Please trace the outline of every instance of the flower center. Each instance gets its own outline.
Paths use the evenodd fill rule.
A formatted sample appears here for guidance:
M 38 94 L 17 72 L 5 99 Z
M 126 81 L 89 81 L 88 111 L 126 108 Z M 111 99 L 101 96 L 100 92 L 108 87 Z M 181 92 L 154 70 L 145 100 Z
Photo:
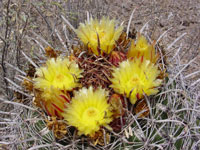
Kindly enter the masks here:
M 88 108 L 84 113 L 84 115 L 90 118 L 95 117 L 97 116 L 98 112 L 98 110 L 96 108 L 92 107 Z
M 93 39 L 98 40 L 98 36 L 100 40 L 101 39 L 104 37 L 105 33 L 105 31 L 98 30 L 97 29 L 95 33 L 94 31 L 93 38 Z
M 138 45 L 138 49 L 140 49 L 142 51 L 144 51 L 148 49 L 148 45 L 144 44 L 140 44 Z
M 56 75 L 56 79 L 59 81 L 63 81 L 64 77 L 65 76 L 61 74 L 57 74 L 59 75 Z
M 105 33 L 103 30 L 102 32 L 98 33 L 100 39 L 102 39 L 104 37 Z
M 139 86 L 145 85 L 144 84 L 144 83 L 142 79 L 140 78 L 134 77 L 136 78 L 132 78 L 131 82 L 132 80 L 132 84 Z
M 138 82 L 138 78 L 133 78 L 132 81 L 134 82 Z

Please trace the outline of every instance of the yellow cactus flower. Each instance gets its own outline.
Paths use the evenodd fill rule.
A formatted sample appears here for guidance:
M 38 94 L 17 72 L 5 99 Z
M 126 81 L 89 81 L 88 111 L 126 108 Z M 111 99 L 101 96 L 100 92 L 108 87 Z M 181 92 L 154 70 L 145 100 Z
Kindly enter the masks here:
M 127 55 L 129 59 L 130 58 L 137 58 L 141 57 L 145 59 L 149 60 L 154 63 L 157 61 L 158 57 L 156 54 L 155 49 L 152 43 L 150 46 L 147 41 L 145 37 L 141 35 L 140 34 L 137 40 L 136 45 L 133 39 L 131 45 L 131 46 L 129 50 Z
M 38 89 L 44 93 L 43 96 L 47 99 L 51 99 L 52 94 L 51 94 L 54 90 L 55 89 L 66 91 L 72 90 L 74 88 L 79 86 L 78 79 L 82 77 L 81 76 L 82 70 L 80 69 L 79 68 L 78 64 L 75 63 L 75 61 L 71 61 L 67 58 L 63 59 L 59 57 L 57 58 L 52 58 L 47 61 L 45 66 L 43 67 L 37 68 L 36 72 L 36 76 L 37 76 L 34 80 L 34 88 Z
M 116 22 L 115 20 L 111 20 L 107 17 L 108 18 L 103 17 L 100 21 L 91 18 L 90 20 L 85 22 L 85 24 L 81 23 L 79 27 L 76 31 L 77 35 L 84 44 L 88 46 L 88 47 L 93 53 L 97 55 L 105 53 L 108 54 L 112 51 L 115 45 L 115 41 L 117 41 L 120 36 L 122 32 L 123 28 L 122 26 L 116 27 Z
M 79 132 L 78 133 L 79 135 L 83 134 L 85 135 L 94 136 L 95 132 L 99 130 L 101 126 L 109 127 L 108 125 L 112 120 L 111 115 L 112 115 L 109 109 L 110 105 L 107 103 L 108 97 L 107 99 L 108 93 L 104 89 L 100 88 L 95 90 L 94 91 L 92 87 L 87 88 L 89 89 L 83 88 L 80 90 L 75 92 L 75 96 L 72 98 L 71 102 L 63 114 L 64 119 L 66 120 L 68 124 L 77 128 Z
M 157 87 L 161 84 L 161 80 L 157 79 L 157 78 L 160 73 L 156 65 L 155 65 L 148 60 L 144 59 L 134 59 L 132 60 L 128 60 L 124 61 L 119 64 L 119 67 L 115 67 L 112 74 L 113 78 L 110 79 L 112 83 L 110 87 L 111 87 L 115 90 L 114 91 L 120 94 L 124 94 L 127 96 L 126 97 L 130 98 L 131 103 L 134 104 L 137 100 L 142 98 L 144 93 L 147 95 L 153 95 L 157 93 L 158 91 Z
M 36 78 L 32 79 L 34 80 L 34 88 L 39 90 L 40 92 L 36 91 L 36 95 L 37 103 L 40 103 L 40 106 L 46 111 L 48 115 L 52 116 L 56 116 L 60 118 L 62 117 L 61 114 L 62 113 L 64 108 L 65 108 L 65 103 L 69 103 L 70 101 L 70 97 L 67 93 L 67 91 L 71 90 L 74 88 L 79 86 L 78 80 L 81 76 L 82 71 L 75 62 L 76 61 L 71 61 L 67 58 L 63 59 L 60 57 L 56 58 L 54 58 L 48 59 L 44 67 L 37 68 L 36 73 Z

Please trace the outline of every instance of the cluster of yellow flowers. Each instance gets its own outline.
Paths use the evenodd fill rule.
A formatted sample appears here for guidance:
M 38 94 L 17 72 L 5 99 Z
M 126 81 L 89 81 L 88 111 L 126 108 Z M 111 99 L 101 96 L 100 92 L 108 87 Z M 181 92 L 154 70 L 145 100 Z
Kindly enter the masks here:
M 43 108 L 49 116 L 55 116 L 59 119 L 64 119 L 68 125 L 76 127 L 79 135 L 88 135 L 91 137 L 104 126 L 112 131 L 110 124 L 115 118 L 115 115 L 112 106 L 112 102 L 109 101 L 112 93 L 127 97 L 130 101 L 130 103 L 135 104 L 139 100 L 143 98 L 145 93 L 148 96 L 158 93 L 158 88 L 161 84 L 161 80 L 158 78 L 160 71 L 157 64 L 158 56 L 155 51 L 154 45 L 148 43 L 144 36 L 139 35 L 136 41 L 133 39 L 131 45 L 128 51 L 117 49 L 116 41 L 118 41 L 123 31 L 123 26 L 117 26 L 116 20 L 111 20 L 107 17 L 103 17 L 99 22 L 97 19 L 91 19 L 83 24 L 81 23 L 79 27 L 76 31 L 77 35 L 85 46 L 88 53 L 97 57 L 103 57 L 106 55 L 105 59 L 113 65 L 111 73 L 109 77 L 110 82 L 105 89 L 101 87 L 94 87 L 91 85 L 88 87 L 84 87 L 80 84 L 84 77 L 82 74 L 85 70 L 78 65 L 79 59 L 70 59 L 70 56 L 53 58 L 48 59 L 44 66 L 37 68 L 34 80 L 34 89 L 40 92 L 41 96 L 40 100 Z M 119 58 L 123 56 L 123 60 Z

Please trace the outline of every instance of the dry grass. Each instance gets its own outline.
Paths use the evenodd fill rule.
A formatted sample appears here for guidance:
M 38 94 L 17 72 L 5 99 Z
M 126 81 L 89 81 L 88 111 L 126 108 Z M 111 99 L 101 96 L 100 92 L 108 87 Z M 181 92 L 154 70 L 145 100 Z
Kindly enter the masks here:
M 200 80 L 199 63 L 199 38 L 200 33 L 199 12 L 199 4 L 196 0 L 191 1 L 187 0 L 183 1 L 150 1 L 146 0 L 142 1 L 138 0 L 121 2 L 121 0 L 112 1 L 88 0 L 66 0 L 56 1 L 48 0 L 39 1 L 7 0 L 5 1 L 0 1 L 0 29 L 1 71 L 0 126 L 0 149 L 93 149 L 153 149 L 191 149 L 198 150 L 200 146 L 200 101 L 199 84 Z M 44 118 L 41 114 L 32 104 L 32 95 L 27 94 L 21 86 L 21 82 L 26 74 L 29 63 L 30 64 L 37 66 L 45 60 L 44 51 L 45 47 L 50 46 L 64 53 L 69 52 L 70 46 L 76 42 L 75 36 L 73 28 L 77 28 L 78 24 L 87 18 L 87 12 L 93 16 L 98 18 L 104 15 L 108 15 L 122 21 L 127 25 L 131 13 L 135 8 L 130 25 L 130 31 L 134 28 L 138 31 L 142 30 L 144 35 L 151 40 L 157 40 L 157 49 L 161 48 L 166 51 L 161 58 L 167 55 L 168 71 L 169 76 L 163 84 L 161 91 L 156 97 L 146 98 L 151 111 L 149 117 L 141 120 L 131 113 L 126 119 L 128 120 L 127 124 L 123 126 L 123 130 L 119 133 L 112 133 L 112 142 L 104 146 L 95 146 L 83 139 L 72 135 L 66 136 L 67 145 L 57 141 L 52 133 L 45 126 Z M 17 91 L 23 95 L 23 101 L 16 98 L 13 91 Z M 68 21 L 73 27 L 70 28 Z

